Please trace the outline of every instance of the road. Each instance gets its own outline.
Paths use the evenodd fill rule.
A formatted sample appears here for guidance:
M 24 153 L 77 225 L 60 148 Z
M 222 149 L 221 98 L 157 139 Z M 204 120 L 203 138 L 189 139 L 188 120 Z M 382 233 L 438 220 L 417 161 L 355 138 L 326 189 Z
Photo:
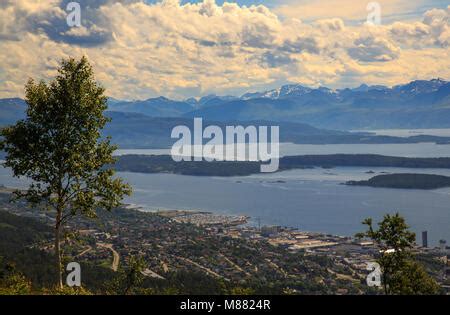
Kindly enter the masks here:
M 113 271 L 117 271 L 118 269 L 120 258 L 120 257 L 117 251 L 115 251 L 112 244 L 98 243 L 97 244 L 98 246 L 109 249 L 113 254 L 113 260 L 111 268 Z
M 206 273 L 211 275 L 215 277 L 224 279 L 226 281 L 230 281 L 229 279 L 217 273 L 210 269 L 199 264 L 195 262 L 190 259 L 183 257 L 177 256 L 173 256 L 179 259 L 195 266 L 205 271 Z
M 251 274 L 242 269 L 241 267 L 229 259 L 229 258 L 222 254 L 219 254 L 221 257 L 231 265 L 238 271 L 244 273 L 247 277 L 251 277 Z
M 81 253 L 76 256 L 76 257 L 80 257 L 87 253 L 88 252 L 92 250 L 92 247 L 88 245 L 87 244 L 87 248 L 81 252 Z

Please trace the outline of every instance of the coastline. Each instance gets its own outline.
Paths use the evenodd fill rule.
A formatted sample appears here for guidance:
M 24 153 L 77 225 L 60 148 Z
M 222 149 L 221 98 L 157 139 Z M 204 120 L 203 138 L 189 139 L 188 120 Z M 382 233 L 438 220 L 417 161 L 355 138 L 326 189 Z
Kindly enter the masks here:
M 165 209 L 163 210 L 159 209 L 155 210 L 147 209 L 141 206 L 133 204 L 125 204 L 123 208 L 144 212 L 157 214 L 158 215 L 175 221 L 181 223 L 190 223 L 195 224 L 199 226 L 217 226 L 221 225 L 226 226 L 237 226 L 246 225 L 251 217 L 246 215 L 234 215 L 216 214 L 210 211 L 194 210 L 170 209 Z
M 321 231 L 313 231 L 301 230 L 295 227 L 283 226 L 272 224 L 266 225 L 266 224 L 259 227 L 250 224 L 252 217 L 248 215 L 244 215 L 222 214 L 204 210 L 194 210 L 190 209 L 186 210 L 178 209 L 159 209 L 155 210 L 134 204 L 124 204 L 123 208 L 142 212 L 155 214 L 169 219 L 179 223 L 187 223 L 196 225 L 204 228 L 221 226 L 230 228 L 243 229 L 255 229 L 260 230 L 265 228 L 282 230 L 316 237 L 321 236 L 326 236 L 335 238 L 348 239 L 354 237 L 347 235 L 339 235 Z

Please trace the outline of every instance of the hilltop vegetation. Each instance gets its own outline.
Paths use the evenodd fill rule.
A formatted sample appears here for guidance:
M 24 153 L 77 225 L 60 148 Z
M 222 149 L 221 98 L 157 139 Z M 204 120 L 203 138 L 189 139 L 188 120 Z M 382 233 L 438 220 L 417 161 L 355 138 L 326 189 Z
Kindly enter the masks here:
M 46 289 L 52 289 L 56 280 L 56 271 L 54 263 L 54 255 L 50 251 L 43 249 L 48 247 L 53 234 L 53 229 L 48 225 L 33 218 L 18 216 L 5 211 L 0 211 L 0 257 L 3 264 L 3 272 L 11 268 L 18 274 L 22 275 L 31 284 L 29 293 L 39 293 Z M 95 291 L 103 286 L 102 282 L 107 280 L 113 278 L 113 273 L 108 269 L 91 264 L 90 262 L 85 261 L 81 263 L 83 271 L 84 283 L 88 288 Z M 1 203 L 5 201 L 5 195 L 1 194 L 2 199 Z
M 346 183 L 347 185 L 362 186 L 379 187 L 392 188 L 415 189 L 434 189 L 446 187 L 450 187 L 450 177 L 446 176 L 426 174 L 389 174 L 385 175 L 379 175 L 371 178 L 371 179 L 363 181 L 350 181 Z
M 149 173 L 169 173 L 185 175 L 202 176 L 244 176 L 254 174 L 260 172 L 260 162 L 238 161 L 220 161 L 208 162 L 204 161 L 180 162 L 175 162 L 169 155 L 124 155 L 119 157 L 115 167 L 117 171 L 123 171 Z M 280 171 L 286 170 L 316 167 L 358 166 L 377 167 L 429 168 L 450 168 L 450 158 L 410 158 L 363 154 L 359 155 L 345 154 L 337 154 L 335 155 L 316 155 L 294 156 L 287 156 L 280 159 Z

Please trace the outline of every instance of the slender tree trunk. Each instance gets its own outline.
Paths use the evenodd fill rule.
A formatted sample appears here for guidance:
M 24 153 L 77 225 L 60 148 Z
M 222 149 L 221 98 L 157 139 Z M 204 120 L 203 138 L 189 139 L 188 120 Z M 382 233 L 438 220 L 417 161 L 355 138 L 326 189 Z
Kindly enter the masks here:
M 60 246 L 60 230 L 61 226 L 60 224 L 61 216 L 61 212 L 58 210 L 57 212 L 55 228 L 55 256 L 56 262 L 55 260 L 57 271 L 58 277 L 58 281 L 57 285 L 61 290 L 63 288 L 62 271 L 61 257 Z

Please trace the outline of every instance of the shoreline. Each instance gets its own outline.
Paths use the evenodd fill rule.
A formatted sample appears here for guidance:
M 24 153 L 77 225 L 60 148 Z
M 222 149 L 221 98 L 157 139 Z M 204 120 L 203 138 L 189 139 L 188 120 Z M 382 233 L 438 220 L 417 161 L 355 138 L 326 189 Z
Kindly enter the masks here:
M 211 211 L 196 210 L 174 209 L 159 209 L 155 210 L 147 209 L 141 206 L 133 204 L 125 204 L 123 208 L 127 209 L 139 211 L 147 213 L 152 213 L 175 221 L 181 223 L 191 223 L 195 224 L 199 226 L 216 226 L 220 225 L 227 226 L 239 226 L 248 224 L 248 221 L 251 217 L 247 215 L 237 215 L 217 214 Z
M 273 245 L 281 245 L 290 247 L 293 250 L 299 249 L 328 248 L 340 244 L 348 242 L 358 242 L 354 235 L 329 233 L 331 232 L 302 230 L 296 227 L 291 227 L 283 225 L 271 224 L 258 226 L 251 221 L 252 217 L 248 215 L 217 214 L 212 211 L 175 209 L 153 210 L 131 203 L 124 203 L 119 208 L 147 213 L 155 214 L 181 224 L 193 224 L 210 231 L 215 231 L 233 237 L 237 236 L 256 240 L 261 239 L 265 239 Z M 15 189 L 10 188 L 0 184 L 0 194 L 11 194 Z M 427 249 L 432 249 L 437 246 L 431 246 Z
M 255 225 L 250 223 L 253 217 L 245 214 L 241 215 L 226 214 L 216 213 L 213 211 L 188 209 L 188 210 L 177 209 L 151 210 L 135 204 L 124 204 L 123 208 L 142 212 L 155 214 L 175 221 L 181 223 L 188 223 L 195 224 L 204 228 L 223 225 L 224 227 L 249 228 L 259 228 Z M 275 227 L 297 233 L 301 233 L 313 236 L 327 236 L 339 238 L 353 238 L 353 235 L 341 235 L 320 231 L 299 230 L 300 228 L 281 225 L 271 224 L 265 224 L 260 226 L 263 228 L 275 228 Z M 212 222 L 210 223 L 206 222 L 202 224 L 197 224 L 193 219 L 194 223 L 189 221 L 189 217 L 194 217 L 199 215 L 204 217 L 228 219 L 230 220 L 226 223 L 220 222 Z

